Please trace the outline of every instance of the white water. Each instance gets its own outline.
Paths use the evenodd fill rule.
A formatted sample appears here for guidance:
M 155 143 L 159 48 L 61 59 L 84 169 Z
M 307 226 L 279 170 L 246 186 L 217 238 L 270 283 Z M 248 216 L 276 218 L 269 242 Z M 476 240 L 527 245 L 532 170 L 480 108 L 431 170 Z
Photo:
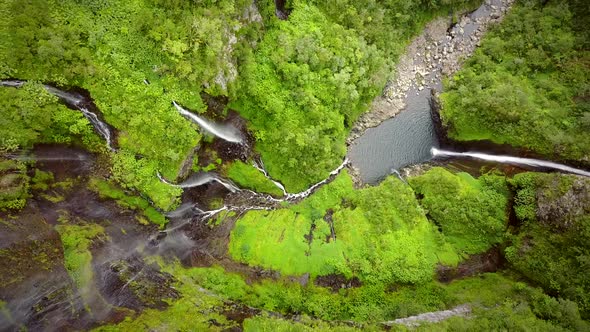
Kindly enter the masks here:
M 590 172 L 578 169 L 558 163 L 547 161 L 528 158 L 523 158 L 499 155 L 491 155 L 483 153 L 469 152 L 456 152 L 436 149 L 432 147 L 431 152 L 434 157 L 440 156 L 443 157 L 469 157 L 477 159 L 502 163 L 518 165 L 523 165 L 542 168 L 549 168 L 583 176 L 590 177 Z
M 270 177 L 264 167 L 264 164 L 260 160 L 260 165 L 256 162 L 253 163 L 253 166 L 258 170 L 278 188 L 283 192 L 283 195 L 288 196 L 288 194 L 286 190 L 283 185 L 279 182 Z
M 70 104 L 78 108 L 80 104 L 84 101 L 84 97 L 81 95 L 76 93 L 72 93 L 66 92 L 49 85 L 44 85 L 45 90 L 50 93 L 60 98 Z
M 44 88 L 50 93 L 62 99 L 68 103 L 72 105 L 82 112 L 84 116 L 88 119 L 100 135 L 106 140 L 107 146 L 110 150 L 114 150 L 112 147 L 112 136 L 109 128 L 105 123 L 100 120 L 96 114 L 92 112 L 82 105 L 86 99 L 82 95 L 75 93 L 71 93 L 60 90 L 52 86 L 48 85 L 44 85 Z
M 306 190 L 302 192 L 294 194 L 287 194 L 287 196 L 286 200 L 292 200 L 297 199 L 304 198 L 308 196 L 316 189 L 329 181 L 330 181 L 331 177 L 338 174 L 349 162 L 349 158 L 345 158 L 341 165 L 332 171 L 327 178 L 313 185 Z
M 85 117 L 89 120 L 96 130 L 106 141 L 107 146 L 111 151 L 115 150 L 112 146 L 112 135 L 108 125 L 100 120 L 97 115 L 89 110 L 84 106 L 83 106 L 85 99 L 81 94 L 68 92 L 59 89 L 49 85 L 43 85 L 46 91 L 56 96 L 81 111 Z M 0 81 L 0 86 L 20 88 L 26 81 L 15 80 L 7 80 L 3 81 Z
M 97 115 L 84 107 L 77 107 L 84 115 L 94 126 L 99 133 L 106 141 L 107 146 L 112 152 L 114 149 L 112 146 L 112 138 L 111 133 L 107 125 L 103 122 L 99 120 Z
M 227 125 L 221 125 L 212 123 L 197 115 L 185 109 L 173 101 L 173 103 L 176 108 L 182 115 L 187 117 L 196 123 L 207 132 L 213 135 L 229 142 L 238 143 L 242 143 L 243 141 L 242 137 L 237 129 L 231 126 Z
M 226 188 L 231 192 L 235 192 L 241 190 L 234 185 L 219 178 L 216 174 L 212 173 L 201 173 L 197 175 L 192 176 L 185 181 L 179 184 L 175 184 L 170 182 L 163 178 L 158 171 L 157 175 L 160 180 L 161 181 L 169 185 L 181 188 L 191 188 L 203 185 L 212 182 L 217 182 L 222 185 Z
M 68 157 L 70 156 L 63 157 L 57 156 L 53 157 L 45 156 L 33 156 L 14 154 L 5 155 L 10 159 L 22 161 L 83 161 L 88 159 L 87 157 L 83 155 L 79 155 L 76 157 Z
M 327 183 L 345 167 L 350 161 L 345 158 L 341 165 L 332 171 L 327 178 L 313 185 L 303 192 L 293 194 L 287 193 L 279 182 L 274 183 L 280 188 L 283 188 L 285 195 L 283 198 L 278 199 L 266 194 L 262 194 L 246 189 L 241 189 L 236 187 L 229 183 L 227 183 L 216 176 L 206 173 L 184 182 L 183 184 L 174 184 L 163 178 L 159 172 L 157 174 L 158 178 L 163 182 L 169 185 L 182 188 L 188 188 L 204 184 L 213 181 L 215 181 L 225 186 L 233 192 L 240 192 L 246 194 L 250 194 L 255 196 L 251 198 L 258 198 L 270 203 L 276 204 L 284 202 L 293 202 L 308 196 L 321 186 Z M 276 206 L 236 206 L 226 205 L 218 209 L 205 211 L 199 209 L 196 204 L 188 205 L 184 204 L 178 209 L 167 214 L 167 216 L 172 218 L 185 217 L 190 217 L 190 215 L 200 215 L 205 220 L 214 216 L 223 211 L 230 211 L 243 212 L 251 210 L 274 210 Z M 186 221 L 177 226 L 165 231 L 170 232 L 183 226 L 191 220 L 184 220 Z M 266 171 L 262 167 L 255 165 L 266 177 L 270 179 Z
M 401 181 L 407 184 L 406 180 L 404 179 L 397 169 L 392 169 L 391 172 L 391 174 L 395 174 Z
M 0 81 L 0 86 L 12 87 L 16 87 L 17 88 L 22 86 L 25 82 L 26 81 L 14 80 L 2 80 L 4 81 Z

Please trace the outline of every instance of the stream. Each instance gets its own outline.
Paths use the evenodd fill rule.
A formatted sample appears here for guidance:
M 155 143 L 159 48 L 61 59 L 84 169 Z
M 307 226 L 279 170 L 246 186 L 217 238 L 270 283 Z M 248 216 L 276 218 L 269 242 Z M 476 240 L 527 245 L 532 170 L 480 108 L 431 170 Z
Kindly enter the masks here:
M 348 153 L 352 166 L 359 171 L 363 183 L 376 184 L 387 176 L 404 167 L 429 161 L 433 158 L 431 148 L 440 148 L 440 143 L 433 118 L 431 100 L 433 93 L 439 93 L 442 89 L 442 79 L 444 75 L 449 75 L 458 70 L 462 58 L 470 56 L 477 46 L 479 40 L 491 22 L 497 22 L 509 8 L 512 0 L 489 0 L 476 10 L 465 15 L 453 26 L 441 19 L 430 24 L 421 35 L 416 38 L 408 48 L 408 54 L 401 58 L 395 80 L 389 83 L 385 91 L 387 98 L 381 97 L 374 103 L 372 112 L 377 118 L 372 120 L 370 113 L 360 119 L 360 123 L 364 123 L 370 128 L 354 127 Z

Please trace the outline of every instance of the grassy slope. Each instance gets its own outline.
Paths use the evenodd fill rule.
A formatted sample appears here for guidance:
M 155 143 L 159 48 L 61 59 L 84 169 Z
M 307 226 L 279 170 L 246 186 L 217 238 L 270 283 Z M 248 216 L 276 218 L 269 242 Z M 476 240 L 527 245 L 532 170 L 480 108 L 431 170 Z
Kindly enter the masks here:
M 440 168 L 436 168 L 410 182 L 422 196 L 421 202 L 432 219 L 442 227 L 442 233 L 436 230 L 436 226 L 426 219 L 425 211 L 419 206 L 412 189 L 394 177 L 388 178 L 378 186 L 355 191 L 348 175 L 344 173 L 300 204 L 274 211 L 251 211 L 239 220 L 231 234 L 229 251 L 233 258 L 239 261 L 277 270 L 287 275 L 301 275 L 307 272 L 314 276 L 336 273 L 349 277 L 356 276 L 364 281 L 392 283 L 415 283 L 430 279 L 436 263 L 455 265 L 467 254 L 483 252 L 501 240 L 507 224 L 507 190 L 502 178 L 487 176 L 478 181 L 472 178 L 465 180 L 465 175 L 454 175 Z M 330 225 L 326 220 L 331 214 L 336 240 L 332 239 Z M 308 241 L 310 233 L 314 240 Z

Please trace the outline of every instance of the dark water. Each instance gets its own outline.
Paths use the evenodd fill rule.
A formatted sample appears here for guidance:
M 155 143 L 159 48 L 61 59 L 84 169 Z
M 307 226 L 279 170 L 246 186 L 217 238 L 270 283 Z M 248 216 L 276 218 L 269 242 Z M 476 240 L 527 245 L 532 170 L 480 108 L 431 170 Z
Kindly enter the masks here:
M 424 81 L 428 83 L 422 91 L 418 91 L 414 83 L 406 95 L 406 108 L 393 118 L 386 120 L 377 127 L 368 129 L 349 148 L 348 156 L 353 166 L 359 170 L 361 179 L 364 183 L 375 184 L 396 170 L 408 166 L 432 160 L 431 149 L 440 145 L 431 113 L 431 94 L 433 89 L 440 92 L 442 90 L 441 77 L 442 68 L 439 61 L 432 70 L 424 76 Z M 449 29 L 447 35 L 439 41 L 439 47 L 454 45 L 460 45 L 462 40 L 467 40 L 472 37 L 479 26 L 481 18 L 492 15 L 492 5 L 501 6 L 501 0 L 492 0 L 488 3 L 484 3 L 475 11 L 467 15 L 470 19 L 468 23 L 462 26 L 458 24 Z M 422 64 L 424 60 L 419 57 L 415 57 L 414 64 Z
M 428 161 L 432 158 L 430 150 L 433 146 L 438 147 L 439 143 L 431 116 L 430 97 L 430 89 L 425 89 L 417 95 L 415 89 L 410 89 L 406 109 L 393 118 L 387 120 L 377 127 L 366 130 L 363 136 L 359 137 L 349 149 L 348 156 L 354 166 L 359 170 L 361 178 L 365 183 L 374 183 L 378 182 L 391 173 L 392 169 L 399 169 L 403 167 Z

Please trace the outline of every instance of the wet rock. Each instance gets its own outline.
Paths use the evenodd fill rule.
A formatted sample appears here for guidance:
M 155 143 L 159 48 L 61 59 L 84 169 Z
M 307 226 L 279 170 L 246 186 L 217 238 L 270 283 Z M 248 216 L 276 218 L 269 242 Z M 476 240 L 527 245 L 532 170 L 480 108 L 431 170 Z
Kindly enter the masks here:
M 179 294 L 172 286 L 174 279 L 170 274 L 160 271 L 159 267 L 155 264 L 147 265 L 139 255 L 133 255 L 129 257 L 105 262 L 98 268 L 98 273 L 99 277 L 102 281 L 100 290 L 103 295 L 111 304 L 136 310 L 140 310 L 144 308 L 157 308 L 161 309 L 167 306 L 166 300 L 178 298 Z
M 478 45 L 479 40 L 492 22 L 500 21 L 506 11 L 514 0 L 500 0 L 501 6 L 494 9 L 488 8 L 486 4 L 482 5 L 483 13 L 481 17 L 468 13 L 459 20 L 458 27 L 449 30 L 450 23 L 448 19 L 442 18 L 435 20 L 428 24 L 423 33 L 415 38 L 399 60 L 393 75 L 389 80 L 381 96 L 373 101 L 370 112 L 362 115 L 354 125 L 347 140 L 347 144 L 351 145 L 356 138 L 360 137 L 367 128 L 374 127 L 386 120 L 396 115 L 406 107 L 406 96 L 411 86 L 419 86 L 423 84 L 413 74 L 417 72 L 424 73 L 426 80 L 430 81 L 430 77 L 438 77 L 438 73 L 448 76 L 459 70 L 463 61 L 470 56 Z M 481 25 L 468 35 L 463 28 L 468 24 L 474 22 Z M 435 49 L 431 57 L 424 57 L 420 55 L 426 50 Z M 438 82 L 434 82 L 431 87 L 437 86 Z M 425 85 L 424 89 L 431 88 Z
M 64 266 L 63 249 L 59 235 L 43 218 L 34 207 L 28 207 L 17 216 L 0 214 L 0 272 L 0 300 L 6 302 L 6 308 L 11 317 L 10 321 L 0 319 L 0 330 L 18 330 L 20 326 L 32 330 L 54 331 L 81 327 L 73 322 L 77 315 L 83 315 L 83 306 L 79 298 L 74 297 L 75 287 Z

